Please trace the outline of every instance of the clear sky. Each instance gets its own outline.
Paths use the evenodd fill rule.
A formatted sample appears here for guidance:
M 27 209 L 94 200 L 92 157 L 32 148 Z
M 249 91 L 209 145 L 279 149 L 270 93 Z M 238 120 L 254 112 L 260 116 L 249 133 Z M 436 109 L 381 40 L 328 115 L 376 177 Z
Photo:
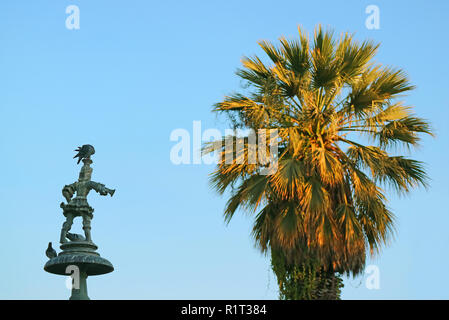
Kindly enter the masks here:
M 257 40 L 276 40 L 279 36 L 295 37 L 298 24 L 311 33 L 318 23 L 331 26 L 338 32 L 354 32 L 359 40 L 369 38 L 381 43 L 377 62 L 406 69 L 417 89 L 405 98 L 420 116 L 431 120 L 437 138 L 424 137 L 421 149 L 412 152 L 412 157 L 426 162 L 432 185 L 428 190 L 420 189 L 401 199 L 391 192 L 389 205 L 397 216 L 397 238 L 381 255 L 369 261 L 380 270 L 380 290 L 365 287 L 367 275 L 345 280 L 343 299 L 449 299 L 449 220 L 447 199 L 449 195 L 448 142 L 449 2 L 445 1 L 180 1 L 88 1 L 84 0 L 36 1 L 0 1 L 0 144 L 1 148 L 0 211 L 0 299 L 67 299 L 70 294 L 63 277 L 44 272 L 45 250 L 49 241 L 57 244 L 63 217 L 60 207 L 62 186 L 76 181 L 80 167 L 72 158 L 75 147 L 88 143 L 95 146 L 93 179 L 117 190 L 113 198 L 91 194 L 88 201 L 95 209 L 92 230 L 93 241 L 99 245 L 99 253 L 113 263 L 116 269 L 112 274 L 87 279 L 91 299 L 277 299 L 276 281 L 270 270 L 269 259 L 255 250 L 250 234 L 252 218 L 240 213 L 227 227 L 223 221 L 222 214 L 226 199 L 211 191 L 207 181 L 213 165 L 175 165 L 170 160 L 170 150 L 176 144 L 168 138 L 174 129 L 183 128 L 191 132 L 193 120 L 201 121 L 202 128 L 227 129 L 225 121 L 211 113 L 212 104 L 221 100 L 225 94 L 239 89 L 240 82 L 234 73 L 243 55 L 261 54 Z M 380 29 L 367 29 L 365 8 L 373 3 L 380 9 Z M 69 4 L 80 8 L 80 29 L 68 30 L 65 24 Z M 81 222 L 75 219 L 74 230 L 81 231 Z

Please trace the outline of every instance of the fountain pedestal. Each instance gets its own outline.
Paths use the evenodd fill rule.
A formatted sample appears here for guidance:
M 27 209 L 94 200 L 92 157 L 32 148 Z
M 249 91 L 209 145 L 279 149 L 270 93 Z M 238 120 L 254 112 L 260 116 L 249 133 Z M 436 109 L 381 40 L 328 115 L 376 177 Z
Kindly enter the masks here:
M 71 300 L 89 300 L 87 292 L 87 277 L 105 274 L 112 272 L 114 269 L 113 265 L 106 259 L 100 256 L 100 254 L 95 251 L 99 248 L 94 244 L 86 241 L 76 241 L 64 243 L 60 247 L 62 251 L 55 257 L 49 260 L 44 266 L 44 270 L 50 273 L 61 275 L 71 275 L 73 279 Z

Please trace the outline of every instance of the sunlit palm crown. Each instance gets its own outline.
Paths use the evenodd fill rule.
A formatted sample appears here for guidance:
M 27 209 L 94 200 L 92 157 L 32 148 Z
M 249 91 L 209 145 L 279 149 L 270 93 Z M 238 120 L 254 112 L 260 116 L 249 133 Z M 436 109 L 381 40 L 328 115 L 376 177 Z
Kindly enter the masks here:
M 347 33 L 336 39 L 331 31 L 324 31 L 318 26 L 310 45 L 308 36 L 299 29 L 299 40 L 288 40 L 281 38 L 278 47 L 265 41 L 259 43 L 269 58 L 266 64 L 259 57 L 243 58 L 243 68 L 236 73 L 248 83 L 245 93 L 228 96 L 214 107 L 216 111 L 227 113 L 237 127 L 256 129 L 277 129 L 279 146 L 277 158 L 279 166 L 274 175 L 261 175 L 262 164 L 249 164 L 245 161 L 225 162 L 224 137 L 223 143 L 207 145 L 206 151 L 220 150 L 223 155 L 212 177 L 213 186 L 221 193 L 228 189 L 232 192 L 225 211 L 225 217 L 228 222 L 239 207 L 256 213 L 253 234 L 261 250 L 280 249 L 297 261 L 312 259 L 337 271 L 356 274 L 364 268 L 366 252 L 375 253 L 392 236 L 394 215 L 387 208 L 384 188 L 390 186 L 400 192 L 407 192 L 413 187 L 426 184 L 427 179 L 421 163 L 403 156 L 394 156 L 389 153 L 418 145 L 420 133 L 431 133 L 428 123 L 413 115 L 410 107 L 397 100 L 399 95 L 413 89 L 403 71 L 380 66 L 372 61 L 379 46 L 367 41 L 360 43 Z M 248 154 L 248 139 L 243 139 L 245 147 L 244 157 Z M 234 145 L 238 138 L 233 136 Z

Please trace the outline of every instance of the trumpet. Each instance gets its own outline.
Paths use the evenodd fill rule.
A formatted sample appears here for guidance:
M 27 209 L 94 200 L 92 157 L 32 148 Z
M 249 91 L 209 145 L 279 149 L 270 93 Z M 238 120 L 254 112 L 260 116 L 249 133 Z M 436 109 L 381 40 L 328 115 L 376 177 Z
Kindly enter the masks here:
M 111 189 L 104 187 L 106 188 L 104 188 L 108 195 L 109 193 L 111 197 L 114 195 L 115 191 L 115 189 Z

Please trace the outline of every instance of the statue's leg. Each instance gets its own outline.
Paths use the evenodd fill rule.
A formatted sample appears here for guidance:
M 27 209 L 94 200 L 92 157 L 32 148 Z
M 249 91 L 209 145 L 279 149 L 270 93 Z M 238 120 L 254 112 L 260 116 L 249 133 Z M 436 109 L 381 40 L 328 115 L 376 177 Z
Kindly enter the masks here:
M 91 218 L 87 215 L 83 215 L 83 228 L 85 235 L 86 241 L 91 242 Z
M 61 244 L 67 242 L 66 236 L 68 231 L 70 230 L 72 225 L 73 225 L 73 220 L 74 218 L 72 214 L 68 213 L 66 217 L 66 221 L 63 224 L 61 232 L 60 241 Z

